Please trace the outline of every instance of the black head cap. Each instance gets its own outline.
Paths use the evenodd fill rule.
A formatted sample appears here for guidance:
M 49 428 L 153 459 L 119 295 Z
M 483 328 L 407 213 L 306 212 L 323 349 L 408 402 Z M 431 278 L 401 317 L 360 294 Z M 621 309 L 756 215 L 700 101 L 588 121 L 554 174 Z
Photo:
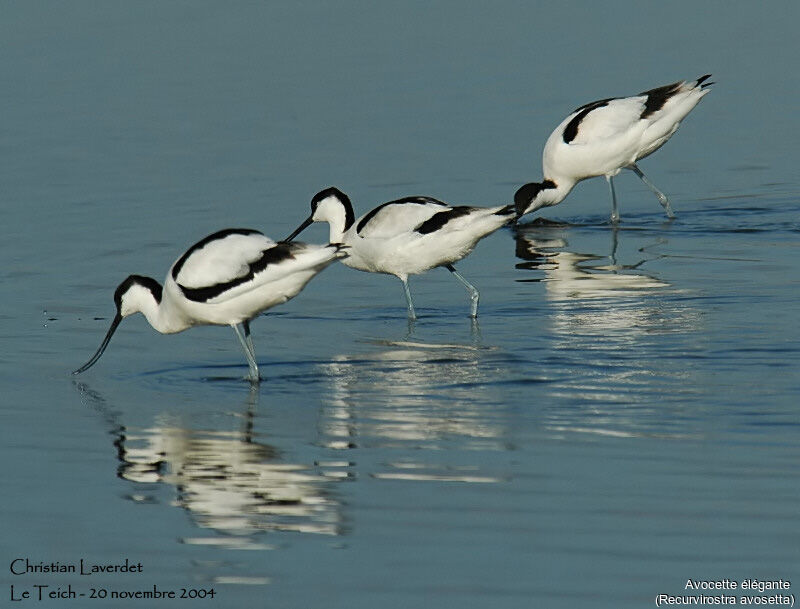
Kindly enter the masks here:
M 139 285 L 150 291 L 158 303 L 161 303 L 163 287 L 155 280 L 149 277 L 137 275 L 129 275 L 116 289 L 114 295 L 114 299 L 117 309 L 120 310 L 123 295 L 134 285 Z
M 527 209 L 535 199 L 539 192 L 545 189 L 555 188 L 556 186 L 554 182 L 550 180 L 546 180 L 540 183 L 528 183 L 519 188 L 514 195 L 514 201 L 518 217 L 524 215 Z
M 350 229 L 355 219 L 352 204 L 348 196 L 336 187 L 329 187 L 322 190 L 313 196 L 311 200 L 311 210 L 312 216 L 316 211 L 318 204 L 323 200 L 331 196 L 335 197 L 341 201 L 345 209 L 345 214 L 346 214 L 344 230 Z

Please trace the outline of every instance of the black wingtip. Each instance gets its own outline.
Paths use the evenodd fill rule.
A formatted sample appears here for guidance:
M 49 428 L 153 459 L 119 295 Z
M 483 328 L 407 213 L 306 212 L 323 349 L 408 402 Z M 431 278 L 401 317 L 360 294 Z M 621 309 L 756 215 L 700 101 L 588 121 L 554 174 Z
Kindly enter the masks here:
M 710 78 L 712 74 L 706 74 L 696 79 L 696 86 L 702 86 L 700 87 L 704 89 L 716 83 L 713 82 L 703 82 Z
M 515 204 L 509 204 L 496 211 L 495 214 L 500 216 L 513 215 L 516 217 L 519 217 L 516 209 Z

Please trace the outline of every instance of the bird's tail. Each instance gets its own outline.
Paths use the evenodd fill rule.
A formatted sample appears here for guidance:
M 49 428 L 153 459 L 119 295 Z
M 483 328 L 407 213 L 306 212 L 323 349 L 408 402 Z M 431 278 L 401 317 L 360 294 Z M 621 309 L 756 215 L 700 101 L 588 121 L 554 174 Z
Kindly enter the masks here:
M 715 84 L 713 81 L 709 82 L 703 82 L 711 77 L 711 74 L 706 74 L 696 79 L 695 83 L 695 87 L 700 86 L 701 89 L 704 89 L 711 86 L 711 85 Z
M 510 204 L 501 208 L 495 212 L 494 211 L 495 215 L 504 216 L 509 216 L 509 221 L 517 219 L 520 215 L 517 210 L 515 204 Z
M 349 246 L 341 243 L 329 243 L 327 247 L 331 247 L 335 248 L 336 258 L 347 258 L 349 255 L 348 251 L 350 248 Z

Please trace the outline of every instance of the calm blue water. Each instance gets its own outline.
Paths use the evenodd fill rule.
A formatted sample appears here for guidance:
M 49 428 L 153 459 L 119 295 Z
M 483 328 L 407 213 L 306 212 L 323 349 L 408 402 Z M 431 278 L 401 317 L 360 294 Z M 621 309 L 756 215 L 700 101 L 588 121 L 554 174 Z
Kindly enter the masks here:
M 485 3 L 300 3 L 272 4 L 74 2 L 5 4 L 0 21 L 0 192 L 3 200 L 0 335 L 0 456 L 4 465 L 0 520 L 0 605 L 38 584 L 77 591 L 216 590 L 213 600 L 26 600 L 14 606 L 196 607 L 647 607 L 660 593 L 683 594 L 686 579 L 790 579 L 796 592 L 800 562 L 800 332 L 798 328 L 800 197 L 797 163 L 797 3 L 731 6 L 727 3 Z M 429 194 L 458 204 L 505 204 L 520 184 L 540 178 L 541 144 L 567 112 L 586 101 L 634 92 L 710 72 L 717 83 L 668 145 L 641 166 L 671 198 L 678 217 L 667 223 L 656 200 L 631 173 L 616 180 L 623 224 L 612 231 L 607 187 L 601 179 L 583 183 L 559 207 L 486 239 L 458 268 L 482 291 L 479 324 L 470 324 L 465 290 L 442 269 L 411 280 L 420 319 L 409 327 L 399 281 L 332 266 L 295 299 L 252 323 L 264 382 L 251 392 L 240 347 L 226 328 L 200 328 L 175 336 L 156 335 L 141 316 L 125 321 L 100 363 L 79 378 L 68 374 L 95 351 L 113 314 L 112 289 L 131 272 L 160 277 L 187 246 L 219 228 L 246 225 L 280 239 L 306 217 L 310 195 L 333 183 L 350 194 L 359 213 L 400 195 Z M 14 575 L 8 565 L 17 558 L 66 564 L 142 563 L 143 573 Z M 322 243 L 326 230 L 317 225 L 303 237 Z

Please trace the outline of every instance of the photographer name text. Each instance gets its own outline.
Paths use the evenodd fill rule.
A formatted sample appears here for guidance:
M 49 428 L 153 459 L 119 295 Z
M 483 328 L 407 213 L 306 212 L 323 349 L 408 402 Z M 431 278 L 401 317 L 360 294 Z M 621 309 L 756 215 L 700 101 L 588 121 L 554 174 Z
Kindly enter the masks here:
M 112 563 L 100 564 L 88 562 L 82 558 L 76 563 L 48 562 L 33 562 L 26 558 L 15 558 L 10 565 L 10 572 L 14 575 L 71 573 L 86 576 L 111 573 L 143 573 L 143 567 L 141 562 L 132 563 L 127 557 L 122 563 Z

